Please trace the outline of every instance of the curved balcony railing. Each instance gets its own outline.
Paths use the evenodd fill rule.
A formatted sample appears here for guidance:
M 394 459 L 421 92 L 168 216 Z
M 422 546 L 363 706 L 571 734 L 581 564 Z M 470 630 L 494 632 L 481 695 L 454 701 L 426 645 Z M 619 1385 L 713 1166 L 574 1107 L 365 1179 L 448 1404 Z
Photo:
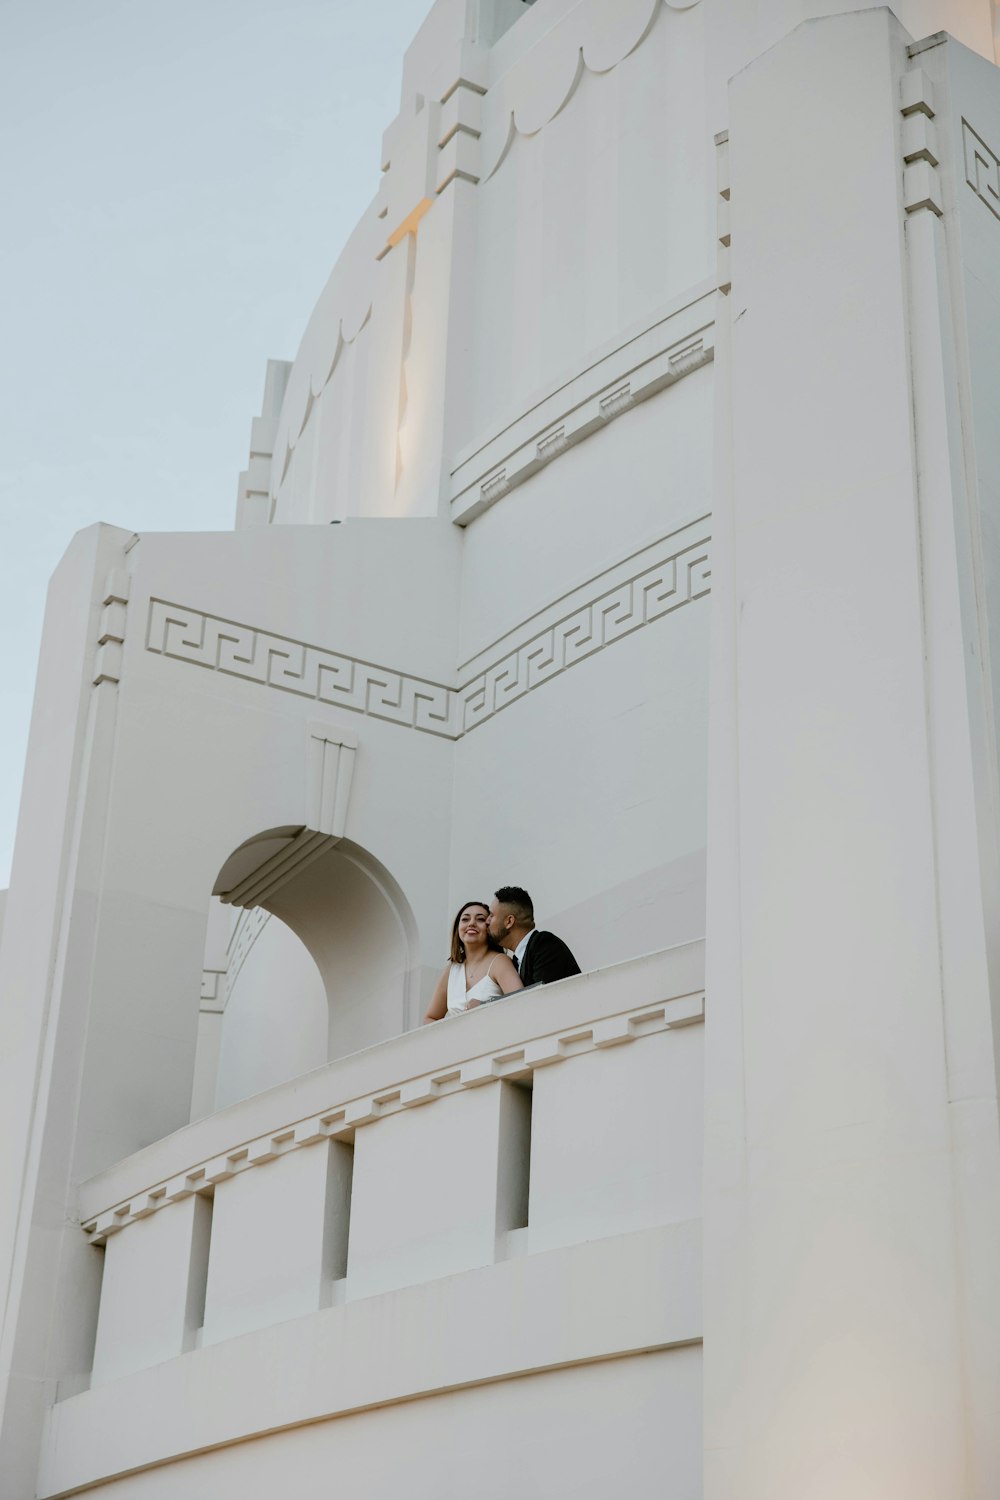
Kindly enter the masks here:
M 469 1380 L 697 1340 L 702 1103 L 703 944 L 697 942 L 562 981 L 371 1047 L 196 1122 L 83 1183 L 79 1200 L 84 1233 L 107 1247 L 91 1389 L 53 1407 L 39 1494 L 57 1494 L 154 1462 L 276 1428 Z M 243 1388 L 256 1365 L 268 1408 L 189 1399 L 200 1380 L 217 1391 L 234 1378 Z M 435 1351 L 442 1319 L 450 1335 Z M 484 1302 L 481 1277 L 494 1278 Z

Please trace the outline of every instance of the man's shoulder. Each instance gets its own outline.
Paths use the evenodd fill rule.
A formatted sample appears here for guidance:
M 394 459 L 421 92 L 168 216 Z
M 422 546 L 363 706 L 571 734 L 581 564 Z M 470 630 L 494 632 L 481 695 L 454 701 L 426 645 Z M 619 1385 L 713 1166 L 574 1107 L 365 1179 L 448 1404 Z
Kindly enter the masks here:
M 549 982 L 580 972 L 580 968 L 574 955 L 565 942 L 557 935 L 549 931 L 536 929 L 534 941 L 529 944 L 522 969 L 526 985 Z
M 536 929 L 534 933 L 535 939 L 540 941 L 546 946 L 556 945 L 560 947 L 565 947 L 567 946 L 559 936 L 548 930 Z

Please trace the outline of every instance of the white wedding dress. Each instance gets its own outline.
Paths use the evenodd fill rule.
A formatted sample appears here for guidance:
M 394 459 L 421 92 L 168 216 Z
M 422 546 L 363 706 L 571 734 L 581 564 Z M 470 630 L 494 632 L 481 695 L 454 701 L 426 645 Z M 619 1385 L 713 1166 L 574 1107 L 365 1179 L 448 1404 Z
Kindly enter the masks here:
M 470 989 L 466 989 L 465 965 L 461 963 L 452 963 L 449 974 L 447 996 L 448 1005 L 447 1016 L 464 1013 L 473 999 L 480 1004 L 494 1000 L 502 996 L 503 992 L 491 973 L 495 957 L 484 976 Z

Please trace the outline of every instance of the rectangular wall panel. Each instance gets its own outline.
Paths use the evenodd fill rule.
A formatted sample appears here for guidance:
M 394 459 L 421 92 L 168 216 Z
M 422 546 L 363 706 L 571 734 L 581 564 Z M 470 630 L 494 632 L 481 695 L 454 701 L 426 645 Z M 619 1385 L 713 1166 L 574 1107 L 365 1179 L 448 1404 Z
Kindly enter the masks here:
M 96 1386 L 179 1355 L 193 1344 L 194 1332 L 201 1320 L 212 1217 L 212 1201 L 194 1194 L 130 1225 L 128 1231 L 111 1236 L 107 1244 L 92 1379 Z
M 356 1161 L 348 1269 L 347 1298 L 352 1299 L 491 1263 L 504 1249 L 507 1231 L 523 1223 L 529 1127 L 530 1094 L 512 1083 L 500 1082 L 469 1090 L 375 1122 L 356 1132 Z
M 351 1179 L 352 1148 L 331 1140 L 295 1151 L 217 1184 L 202 1343 L 210 1344 L 249 1330 L 317 1311 L 327 1298 L 331 1280 L 342 1275 Z
M 698 1216 L 701 1210 L 702 1133 L 702 1026 L 696 1025 L 661 1033 L 621 1045 L 600 1049 L 536 1071 L 534 1080 L 528 1244 L 532 1251 Z

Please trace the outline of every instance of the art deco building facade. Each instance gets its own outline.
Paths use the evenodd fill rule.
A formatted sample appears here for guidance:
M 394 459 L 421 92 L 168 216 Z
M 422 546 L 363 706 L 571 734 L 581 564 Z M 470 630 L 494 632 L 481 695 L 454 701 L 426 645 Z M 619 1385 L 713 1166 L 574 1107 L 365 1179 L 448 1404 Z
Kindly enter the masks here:
M 1000 966 L 1000 422 L 1000 94 L 990 0 L 900 0 L 895 11 L 821 0 L 438 0 L 405 56 L 400 113 L 385 134 L 380 190 L 343 251 L 291 364 L 271 362 L 231 534 L 137 534 L 99 525 L 75 538 L 51 586 L 15 863 L 0 947 L 0 1254 L 6 1304 L 0 1353 L 3 1500 L 317 1497 L 667 1497 L 678 1500 L 992 1500 L 1000 1493 L 1000 1143 L 997 1102 Z M 522 882 L 586 972 L 439 1025 L 419 1026 L 460 901 Z

